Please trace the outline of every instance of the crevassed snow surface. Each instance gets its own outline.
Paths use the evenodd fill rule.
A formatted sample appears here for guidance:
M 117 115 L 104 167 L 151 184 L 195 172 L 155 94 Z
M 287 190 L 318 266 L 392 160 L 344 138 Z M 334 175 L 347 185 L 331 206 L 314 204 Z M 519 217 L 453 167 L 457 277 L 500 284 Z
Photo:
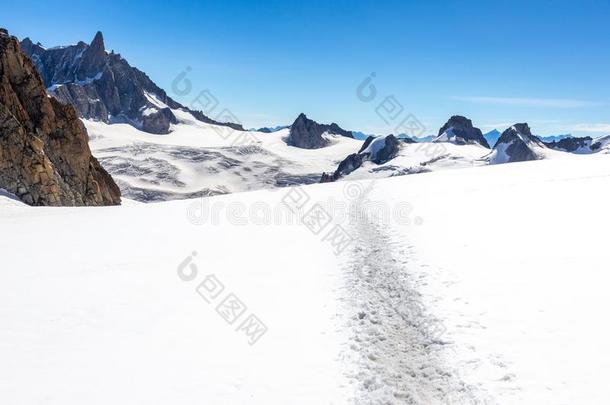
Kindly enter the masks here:
M 143 132 L 127 124 L 108 124 L 84 120 L 90 137 L 90 145 L 94 154 L 118 182 L 125 196 L 142 201 L 159 201 L 238 192 L 319 182 L 322 173 L 334 171 L 340 161 L 360 148 L 361 141 L 339 136 L 325 135 L 330 141 L 329 146 L 314 151 L 288 146 L 284 140 L 290 130 L 285 129 L 272 133 L 265 133 L 249 131 L 234 131 L 226 127 L 206 124 L 196 120 L 188 112 L 173 110 L 179 121 L 168 135 L 154 135 Z M 158 101 L 150 97 L 151 102 Z
M 0 274 L 0 359 L 0 394 L 3 403 L 98 404 L 116 403 L 231 404 L 405 403 L 602 404 L 610 401 L 606 385 L 610 368 L 610 329 L 605 321 L 610 298 L 607 293 L 608 275 L 607 243 L 610 166 L 608 156 L 601 154 L 423 174 L 380 180 L 305 186 L 310 202 L 351 201 L 355 194 L 392 209 L 408 202 L 407 219 L 342 221 L 336 211 L 333 217 L 356 239 L 349 249 L 335 257 L 331 246 L 301 223 L 266 222 L 260 210 L 277 208 L 287 191 L 242 193 L 205 199 L 218 210 L 237 204 L 259 208 L 246 220 L 234 211 L 198 226 L 186 218 L 200 200 L 104 208 L 36 208 L 0 204 L 0 255 L 3 265 Z M 215 311 L 216 303 L 208 304 L 194 290 L 206 274 L 213 274 L 226 286 L 221 298 L 232 292 L 268 326 L 268 332 L 253 346 Z M 440 321 L 447 330 L 429 342 L 421 317 Z M 177 276 L 178 265 L 191 261 L 198 271 L 195 281 L 184 281 Z M 425 312 L 401 311 L 413 296 L 420 297 Z

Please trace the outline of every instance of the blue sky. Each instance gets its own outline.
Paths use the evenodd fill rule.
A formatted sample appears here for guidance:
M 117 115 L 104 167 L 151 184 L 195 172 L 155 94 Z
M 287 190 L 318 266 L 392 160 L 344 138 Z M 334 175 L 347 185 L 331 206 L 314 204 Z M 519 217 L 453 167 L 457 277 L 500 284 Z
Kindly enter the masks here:
M 104 33 L 106 47 L 122 54 L 130 63 L 144 71 L 173 97 L 187 104 L 206 88 L 218 99 L 221 108 L 228 108 L 248 127 L 291 123 L 301 111 L 321 122 L 335 121 L 345 128 L 378 133 L 393 133 L 402 118 L 413 114 L 426 128 L 426 133 L 434 133 L 453 114 L 466 115 L 485 131 L 494 127 L 502 130 L 514 122 L 529 122 L 534 132 L 542 135 L 566 133 L 595 136 L 610 133 L 609 91 L 610 39 L 610 2 L 604 1 L 313 1 L 184 1 L 176 2 L 149 0 L 144 2 L 107 0 L 103 2 L 0 0 L 3 17 L 0 24 L 21 39 L 27 36 L 49 47 L 91 40 L 98 29 Z M 194 90 L 186 95 L 171 94 L 172 82 L 187 66 L 191 69 L 188 75 Z M 373 72 L 376 97 L 367 103 L 357 97 L 357 87 Z M 387 113 L 389 96 L 400 114 Z

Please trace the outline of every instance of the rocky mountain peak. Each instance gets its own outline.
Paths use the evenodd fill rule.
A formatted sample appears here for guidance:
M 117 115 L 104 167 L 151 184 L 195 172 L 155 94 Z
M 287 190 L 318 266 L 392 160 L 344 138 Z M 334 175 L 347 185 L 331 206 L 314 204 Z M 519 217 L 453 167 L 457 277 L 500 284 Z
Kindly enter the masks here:
M 545 145 L 550 148 L 556 150 L 574 153 L 589 153 L 593 151 L 592 147 L 593 143 L 593 139 L 588 136 L 584 137 L 572 137 L 561 139 L 558 141 L 554 140 L 551 142 L 545 142 Z
M 474 128 L 471 120 L 463 116 L 455 115 L 450 118 L 447 122 L 439 131 L 438 135 L 442 134 L 445 130 L 451 127 L 458 129 L 470 130 L 470 129 Z
M 0 36 L 0 187 L 14 194 L 29 205 L 114 205 L 120 203 L 120 190 L 108 174 L 91 154 L 88 144 L 87 133 L 72 106 L 62 104 L 55 99 L 47 96 L 42 79 L 30 59 L 22 52 L 16 39 L 4 31 Z
M 509 128 L 509 131 L 513 129 L 517 131 L 520 134 L 530 137 L 532 136 L 531 130 L 528 124 L 526 123 L 518 123 L 513 125 L 513 127 Z
M 107 55 L 105 49 L 104 41 L 102 33 L 98 31 L 90 44 L 83 53 L 82 57 L 82 61 L 80 64 L 80 69 L 76 72 L 79 80 L 83 81 L 87 81 L 101 75 L 104 67 L 107 61 Z
M 190 112 L 196 119 L 211 124 L 228 126 L 237 130 L 244 130 L 239 124 L 217 122 L 199 111 L 190 110 L 172 99 L 143 72 L 132 66 L 120 55 L 106 52 L 103 34 L 98 31 L 89 45 L 81 41 L 74 45 L 47 49 L 38 45 L 34 45 L 30 39 L 22 41 L 22 49 L 34 61 L 36 68 L 41 75 L 49 93 L 57 99 L 74 107 L 82 118 L 110 123 L 117 122 L 128 123 L 143 131 L 156 134 L 169 134 L 171 124 L 178 122 L 172 110 L 179 109 Z
M 527 123 L 518 123 L 513 125 L 504 131 L 494 146 L 495 147 L 503 143 L 510 143 L 514 141 L 523 142 L 528 144 L 531 143 L 540 144 L 538 145 L 544 146 L 542 142 L 536 136 L 532 135 L 530 127 Z
M 304 113 L 300 113 L 292 125 L 288 136 L 287 143 L 291 146 L 307 149 L 315 149 L 323 147 L 329 142 L 321 136 L 327 128 L 310 119 L 304 114 Z
M 329 125 L 325 124 L 320 124 L 315 121 L 310 119 L 303 113 L 300 113 L 290 128 L 290 132 L 287 141 L 288 145 L 306 149 L 315 149 L 323 147 L 327 145 L 330 142 L 322 136 L 327 133 L 353 138 L 352 132 L 344 130 L 335 123 Z
M 491 148 L 479 128 L 474 127 L 471 120 L 463 116 L 455 115 L 450 118 L 440 129 L 437 137 L 433 142 L 452 142 L 458 144 L 472 144 L 476 143 L 487 148 Z
M 105 47 L 103 35 L 101 31 L 97 31 L 90 45 L 90 49 L 94 50 L 95 52 L 104 51 L 105 51 Z
M 400 150 L 400 141 L 392 134 L 385 136 L 369 136 L 365 141 L 357 153 L 350 154 L 342 161 L 341 161 L 334 173 L 323 172 L 320 183 L 333 182 L 361 167 L 364 162 L 369 161 L 379 165 L 387 162 L 396 157 Z
M 547 147 L 539 138 L 531 134 L 531 130 L 527 123 L 517 123 L 505 130 L 496 143 L 490 156 L 490 163 L 494 164 L 535 160 L 542 158 L 541 151 Z

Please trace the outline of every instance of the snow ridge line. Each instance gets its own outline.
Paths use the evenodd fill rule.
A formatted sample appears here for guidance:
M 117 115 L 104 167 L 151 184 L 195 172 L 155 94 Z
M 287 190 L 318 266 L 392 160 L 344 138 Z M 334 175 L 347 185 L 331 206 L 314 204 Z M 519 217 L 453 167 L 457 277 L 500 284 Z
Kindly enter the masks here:
M 361 241 L 351 251 L 344 270 L 347 312 L 346 323 L 352 334 L 345 357 L 349 358 L 356 367 L 347 376 L 356 386 L 355 404 L 475 404 L 484 403 L 476 398 L 474 387 L 465 384 L 455 371 L 448 370 L 444 360 L 445 350 L 451 346 L 441 338 L 444 331 L 442 324 L 427 313 L 421 302 L 421 297 L 405 267 L 412 249 L 405 248 L 401 239 L 387 230 L 387 224 L 378 224 L 363 215 L 359 215 L 351 232 Z M 359 197 L 364 200 L 366 192 Z

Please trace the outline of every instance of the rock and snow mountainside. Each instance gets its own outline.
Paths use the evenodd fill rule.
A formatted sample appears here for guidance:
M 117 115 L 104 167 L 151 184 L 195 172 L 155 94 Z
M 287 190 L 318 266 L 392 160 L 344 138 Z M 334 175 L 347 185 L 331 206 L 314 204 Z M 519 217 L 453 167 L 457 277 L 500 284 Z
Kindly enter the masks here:
M 333 170 L 344 157 L 361 147 L 362 142 L 340 135 L 325 134 L 328 145 L 319 149 L 304 149 L 287 145 L 286 139 L 289 135 L 289 128 L 270 133 L 251 131 L 227 131 L 227 127 L 212 125 L 197 120 L 189 113 L 179 110 L 171 110 L 178 118 L 178 123 L 171 126 L 172 134 L 162 137 L 150 135 L 125 124 L 113 124 L 84 120 L 90 136 L 90 143 L 95 155 L 118 183 L 125 197 L 143 202 L 160 201 L 239 192 L 319 182 L 323 172 Z
M 169 132 L 171 124 L 175 124 L 177 119 L 171 110 L 179 109 L 191 112 L 196 118 L 204 122 L 229 126 L 238 130 L 243 130 L 242 125 L 231 123 L 218 123 L 198 111 L 191 111 L 172 99 L 143 72 L 132 66 L 119 54 L 110 53 L 105 50 L 104 40 L 101 32 L 97 32 L 93 40 L 89 45 L 81 41 L 74 45 L 47 49 L 39 44 L 35 44 L 27 37 L 21 43 L 22 49 L 33 61 L 41 75 L 49 93 L 61 101 L 73 105 L 82 118 L 106 122 L 125 122 L 152 134 L 165 134 Z
M 595 139 L 588 137 L 575 137 L 563 138 L 557 141 L 549 142 L 545 142 L 546 146 L 552 149 L 567 152 L 579 154 L 604 153 L 608 153 L 610 145 L 610 136 L 603 136 Z
M 563 138 L 559 140 L 550 142 L 544 142 L 546 146 L 552 149 L 557 150 L 573 153 L 577 153 L 581 154 L 586 153 L 592 153 L 593 151 L 591 147 L 593 143 L 593 139 L 590 137 L 570 137 L 566 138 Z
M 512 126 L 503 132 L 501 136 L 496 143 L 491 154 L 488 157 L 490 164 L 499 164 L 535 160 L 544 158 L 548 152 L 548 149 L 542 141 L 531 133 L 529 126 L 525 123 L 520 123 Z
M 370 135 L 357 153 L 351 154 L 343 160 L 332 174 L 323 173 L 320 182 L 323 183 L 335 181 L 361 167 L 364 162 L 369 161 L 379 165 L 387 162 L 397 156 L 399 152 L 401 142 L 394 135 L 376 137 Z
M 328 125 L 324 124 L 320 124 L 310 119 L 302 112 L 290 127 L 287 139 L 288 145 L 306 149 L 318 149 L 327 146 L 331 141 L 328 135 L 338 135 L 354 139 L 352 132 L 344 130 L 335 123 Z
M 478 144 L 489 149 L 490 147 L 487 141 L 479 128 L 474 127 L 471 120 L 461 116 L 452 116 L 445 125 L 440 128 L 438 135 L 434 142 L 451 142 L 459 145 L 470 144 Z
M 120 203 L 120 190 L 108 174 L 91 154 L 86 133 L 73 108 L 47 96 L 42 80 L 29 58 L 21 51 L 16 38 L 9 36 L 6 30 L 0 28 L 0 187 L 15 195 L 29 205 L 78 206 L 114 205 Z
M 348 180 L 389 177 L 420 173 L 438 170 L 464 168 L 489 164 L 485 158 L 489 153 L 488 145 L 481 132 L 478 128 L 473 127 L 471 120 L 461 116 L 453 116 L 448 121 L 439 131 L 439 136 L 428 142 L 416 142 L 410 138 L 397 138 L 392 135 L 377 137 L 370 136 L 358 152 L 349 155 L 343 159 L 335 171 L 331 174 L 326 174 L 322 177 L 321 182 L 328 182 L 335 181 L 341 178 Z M 386 145 L 388 150 L 380 149 L 382 153 L 377 157 L 365 152 L 365 149 L 378 149 L 378 145 Z
M 599 152 L 604 153 L 610 153 L 610 135 L 606 135 L 608 136 L 597 137 L 599 138 L 594 139 L 591 146 L 591 150 L 595 153 Z
M 464 168 L 489 164 L 490 150 L 477 142 L 462 144 L 454 142 L 409 142 L 393 137 L 369 137 L 364 146 L 362 141 L 349 137 L 350 132 L 333 125 L 319 124 L 302 114 L 296 120 L 297 125 L 272 131 L 232 131 L 228 128 L 198 121 L 191 113 L 181 110 L 171 110 L 179 122 L 171 125 L 171 135 L 164 137 L 152 136 L 125 124 L 109 125 L 88 120 L 84 121 L 90 135 L 92 149 L 103 165 L 114 177 L 127 198 L 145 202 L 188 198 L 329 181 L 388 177 L 440 170 Z M 376 151 L 385 139 L 391 139 L 387 149 L 378 156 L 368 157 L 372 150 L 362 153 L 370 146 Z M 561 157 L 569 153 L 546 149 L 546 156 Z M 315 149 L 290 145 L 291 139 L 301 146 L 321 146 Z
M 0 196 L 0 240 L 2 264 L 0 275 L 0 306 L 2 314 L 0 388 L 3 403 L 54 403 L 66 405 L 98 403 L 257 404 L 601 404 L 610 403 L 607 381 L 610 368 L 610 329 L 604 320 L 609 306 L 606 239 L 600 237 L 610 226 L 610 216 L 604 215 L 608 199 L 609 155 L 599 154 L 586 156 L 565 154 L 570 163 L 552 159 L 368 181 L 342 182 L 292 189 L 310 198 L 306 210 L 316 203 L 336 208 L 332 219 L 355 239 L 338 257 L 324 230 L 316 235 L 294 216 L 277 215 L 289 190 L 243 193 L 198 200 L 87 209 L 32 209 Z M 248 308 L 231 325 L 216 308 L 232 293 Z M 246 330 L 238 329 L 251 313 L 257 316 L 268 330 L 253 346 Z M 212 273 L 225 288 L 215 300 L 204 301 L 201 283 Z M 180 265 L 196 270 L 194 281 L 183 281 L 177 273 Z M 32 234 L 45 241 L 32 250 Z M 359 195 L 369 199 L 359 204 Z

